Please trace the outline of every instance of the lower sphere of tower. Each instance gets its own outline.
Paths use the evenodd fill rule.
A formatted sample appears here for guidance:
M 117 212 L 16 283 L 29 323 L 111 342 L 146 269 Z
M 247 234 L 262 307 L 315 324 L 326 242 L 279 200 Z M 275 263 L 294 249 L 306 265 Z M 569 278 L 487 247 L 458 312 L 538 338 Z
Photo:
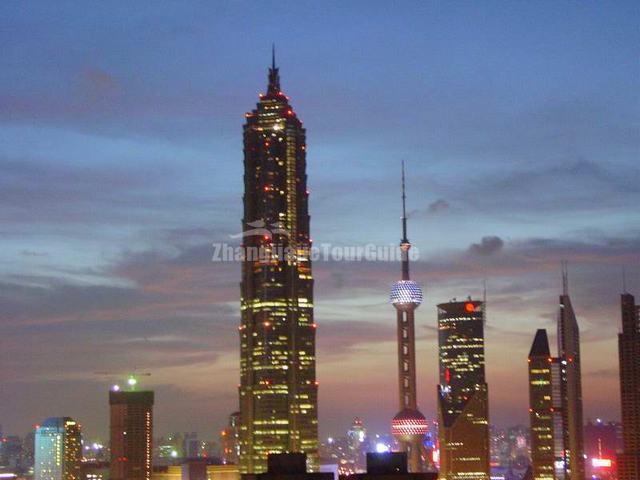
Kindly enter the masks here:
M 417 439 L 422 439 L 428 431 L 428 422 L 422 413 L 417 410 L 409 409 L 408 408 L 399 412 L 392 420 L 392 434 L 398 441 L 407 442 Z

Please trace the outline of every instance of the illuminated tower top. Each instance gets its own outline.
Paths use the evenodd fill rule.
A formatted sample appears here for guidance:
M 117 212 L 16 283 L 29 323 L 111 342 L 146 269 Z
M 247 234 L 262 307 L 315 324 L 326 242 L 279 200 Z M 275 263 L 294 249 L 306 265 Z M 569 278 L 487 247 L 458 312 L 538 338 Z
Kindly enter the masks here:
M 423 293 L 419 285 L 414 281 L 410 280 L 409 265 L 409 252 L 411 245 L 408 239 L 407 232 L 406 200 L 405 183 L 405 169 L 403 160 L 402 165 L 402 237 L 400 243 L 402 266 L 402 279 L 393 285 L 390 295 L 390 302 L 398 309 L 415 309 L 423 302 Z

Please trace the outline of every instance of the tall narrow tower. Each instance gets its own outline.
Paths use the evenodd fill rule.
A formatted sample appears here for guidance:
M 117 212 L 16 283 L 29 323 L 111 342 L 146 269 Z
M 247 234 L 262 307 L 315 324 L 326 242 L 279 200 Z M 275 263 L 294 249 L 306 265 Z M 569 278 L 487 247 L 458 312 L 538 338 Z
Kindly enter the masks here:
M 562 273 L 563 285 L 563 291 L 559 298 L 558 329 L 558 354 L 561 364 L 562 379 L 561 384 L 562 408 L 564 419 L 564 435 L 566 479 L 571 480 L 583 480 L 585 476 L 584 454 L 583 411 L 581 380 L 581 365 L 579 328 L 569 295 L 568 288 L 568 276 L 566 263 L 563 263 Z
M 313 279 L 311 271 L 306 156 L 305 130 L 289 103 L 288 97 L 281 91 L 279 72 L 273 54 L 266 94 L 261 94 L 256 109 L 245 115 L 244 136 L 244 186 L 243 247 L 245 254 L 242 265 L 240 342 L 241 346 L 239 399 L 240 407 L 240 473 L 260 473 L 266 470 L 268 454 L 280 452 L 306 452 L 310 471 L 318 469 L 317 408 L 317 387 L 315 367 L 315 324 L 313 318 Z
M 418 284 L 410 279 L 409 268 L 409 252 L 411 245 L 407 237 L 407 227 L 404 163 L 402 165 L 402 238 L 400 243 L 402 266 L 402 278 L 392 286 L 390 299 L 397 312 L 398 370 L 399 378 L 399 411 L 392 421 L 392 433 L 400 444 L 401 450 L 407 452 L 410 472 L 421 472 L 423 468 L 422 453 L 422 442 L 429 427 L 424 416 L 417 408 L 416 377 L 414 311 L 422 303 L 423 297 L 422 291 Z
M 618 476 L 620 480 L 636 480 L 640 478 L 640 306 L 635 304 L 634 296 L 626 292 L 621 295 L 622 331 L 618 337 L 619 353 L 622 425 L 623 431 L 623 450 L 618 456 Z

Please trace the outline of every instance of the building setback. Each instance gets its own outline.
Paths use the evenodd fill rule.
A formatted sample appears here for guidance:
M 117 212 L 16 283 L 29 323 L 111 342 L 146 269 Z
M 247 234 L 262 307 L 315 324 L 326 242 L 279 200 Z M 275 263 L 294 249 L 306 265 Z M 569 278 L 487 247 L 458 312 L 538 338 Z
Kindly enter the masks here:
M 150 480 L 152 473 L 152 449 L 154 393 L 150 391 L 125 391 L 113 390 L 109 392 L 110 414 L 110 443 L 111 447 L 110 480 Z
M 622 331 L 618 336 L 619 354 L 622 422 L 623 438 L 623 448 L 622 453 L 618 455 L 618 480 L 640 480 L 640 306 L 636 305 L 634 296 L 625 292 L 621 297 Z
M 267 471 L 267 454 L 282 452 L 305 452 L 310 472 L 318 470 L 317 393 L 315 350 L 315 324 L 313 318 L 313 281 L 310 256 L 311 241 L 309 227 L 305 129 L 280 88 L 279 72 L 274 58 L 269 72 L 267 93 L 261 95 L 256 109 L 246 115 L 244 130 L 244 189 L 243 244 L 244 258 L 242 264 L 240 342 L 241 346 L 239 399 L 240 409 L 240 473 L 261 473 Z
M 469 299 L 463 302 L 453 301 L 438 305 L 439 357 L 439 371 L 438 402 L 440 454 L 440 479 L 447 480 L 471 479 L 476 480 L 489 480 L 490 459 L 488 413 L 488 388 L 485 378 L 484 333 L 484 302 Z

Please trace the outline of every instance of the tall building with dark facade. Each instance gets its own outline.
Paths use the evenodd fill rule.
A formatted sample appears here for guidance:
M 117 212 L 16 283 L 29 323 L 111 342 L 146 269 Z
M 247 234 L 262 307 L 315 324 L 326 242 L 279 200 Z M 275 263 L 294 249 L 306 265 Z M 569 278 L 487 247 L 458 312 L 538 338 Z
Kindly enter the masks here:
M 529 388 L 529 403 L 531 438 L 532 480 L 561 480 L 565 479 L 564 458 L 564 444 L 561 387 L 561 364 L 559 359 L 551 356 L 546 329 L 539 329 L 536 333 L 528 358 Z
M 563 292 L 559 299 L 559 307 L 557 331 L 558 335 L 558 357 L 562 366 L 561 370 L 562 376 L 561 383 L 562 407 L 564 422 L 565 463 L 567 479 L 572 480 L 583 480 L 585 476 L 584 453 L 584 429 L 581 375 L 580 336 L 577 320 L 569 297 L 566 264 L 563 269 Z
M 423 472 L 423 440 L 429 426 L 423 414 L 418 410 L 417 401 L 416 373 L 415 332 L 414 311 L 422 303 L 423 295 L 421 288 L 415 281 L 410 280 L 409 265 L 409 252 L 411 245 L 407 236 L 406 200 L 405 191 L 404 162 L 402 172 L 402 238 L 400 243 L 402 266 L 402 278 L 393 285 L 390 296 L 390 300 L 396 310 L 397 326 L 398 361 L 398 395 L 399 409 L 392 421 L 392 433 L 399 443 L 401 451 L 407 453 L 409 470 L 413 473 Z
M 622 416 L 623 442 L 623 451 L 618 457 L 618 472 L 619 480 L 640 480 L 640 306 L 636 305 L 634 296 L 626 292 L 621 297 L 622 332 L 618 335 Z
M 280 88 L 279 72 L 274 60 L 269 71 L 267 93 L 261 95 L 256 109 L 246 115 L 244 130 L 244 186 L 243 247 L 245 255 L 242 265 L 240 342 L 241 346 L 239 401 L 241 416 L 240 439 L 240 473 L 261 473 L 267 469 L 267 454 L 281 452 L 305 452 L 311 472 L 318 469 L 317 394 L 315 351 L 315 325 L 313 317 L 313 281 L 310 256 L 311 241 L 309 227 L 305 129 Z
M 34 480 L 81 480 L 82 449 L 80 425 L 74 420 L 68 417 L 47 418 L 43 423 L 36 428 L 35 437 L 34 468 Z
M 121 391 L 115 389 L 109 392 L 110 414 L 110 443 L 111 449 L 110 480 L 150 480 L 152 472 L 152 449 L 154 393 L 150 391 Z
M 439 365 L 438 405 L 439 419 L 440 463 L 440 478 L 444 480 L 488 480 L 490 473 L 490 460 L 488 410 L 488 388 L 485 377 L 484 334 L 484 302 L 470 299 L 462 302 L 454 301 L 438 305 Z

